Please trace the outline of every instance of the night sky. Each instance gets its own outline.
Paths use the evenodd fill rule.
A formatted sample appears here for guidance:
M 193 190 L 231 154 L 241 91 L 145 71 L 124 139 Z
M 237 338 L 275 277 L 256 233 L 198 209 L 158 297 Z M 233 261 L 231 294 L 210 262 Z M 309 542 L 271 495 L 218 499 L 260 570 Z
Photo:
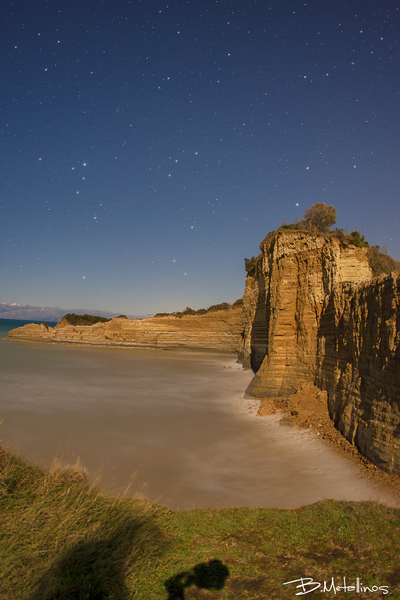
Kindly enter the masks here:
M 0 148 L 1 302 L 95 308 L 130 314 L 143 314 L 203 307 L 242 297 L 245 277 L 244 258 L 258 254 L 261 240 L 285 221 L 295 221 L 315 201 L 334 205 L 338 211 L 337 227 L 359 230 L 370 243 L 386 247 L 399 260 L 400 172 L 399 164 L 400 100 L 400 2 L 393 0 L 274 0 L 161 1 L 153 0 L 3 1 L 1 27 Z

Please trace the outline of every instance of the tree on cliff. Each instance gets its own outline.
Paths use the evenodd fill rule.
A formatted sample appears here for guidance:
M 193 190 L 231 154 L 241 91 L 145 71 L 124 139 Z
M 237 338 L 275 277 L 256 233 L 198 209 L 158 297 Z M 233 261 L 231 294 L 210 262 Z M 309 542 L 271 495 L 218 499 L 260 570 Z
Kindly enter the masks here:
M 328 206 L 324 203 L 316 203 L 310 207 L 305 211 L 304 218 L 305 223 L 308 229 L 312 231 L 317 231 L 325 233 L 336 223 L 337 210 L 332 205 Z

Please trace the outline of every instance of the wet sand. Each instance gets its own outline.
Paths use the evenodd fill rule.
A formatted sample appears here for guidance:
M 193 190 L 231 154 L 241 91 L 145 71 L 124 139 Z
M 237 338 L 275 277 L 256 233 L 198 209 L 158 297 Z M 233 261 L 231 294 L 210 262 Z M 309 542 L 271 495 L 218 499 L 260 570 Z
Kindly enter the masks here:
M 356 468 L 360 479 L 372 485 L 377 489 L 393 498 L 400 508 L 400 476 L 388 473 L 379 468 L 362 455 L 335 427 L 333 422 L 330 418 L 327 403 L 327 398 L 324 399 L 315 386 L 307 384 L 298 393 L 285 399 L 277 399 L 274 403 L 276 411 L 274 417 L 278 419 L 282 426 L 291 427 L 299 427 L 307 431 L 312 438 L 321 440 L 325 445 L 339 457 Z M 258 401 L 257 410 L 259 410 L 262 401 Z

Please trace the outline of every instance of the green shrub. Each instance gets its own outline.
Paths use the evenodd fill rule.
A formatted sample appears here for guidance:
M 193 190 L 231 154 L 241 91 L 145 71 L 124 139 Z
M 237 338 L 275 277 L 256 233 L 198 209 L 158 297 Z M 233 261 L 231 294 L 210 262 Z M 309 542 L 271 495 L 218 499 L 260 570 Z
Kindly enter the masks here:
M 400 271 L 400 261 L 395 259 L 388 255 L 386 247 L 384 247 L 381 249 L 379 245 L 376 245 L 368 248 L 367 253 L 368 260 L 374 276 L 376 277 L 382 274 L 388 274 L 393 271 Z
M 369 245 L 365 238 L 365 236 L 360 234 L 358 231 L 354 231 L 349 234 L 350 243 L 356 246 L 361 248 L 364 247 L 369 247 Z
M 173 316 L 179 318 L 184 316 L 191 315 L 201 316 L 206 314 L 212 312 L 227 310 L 232 307 L 236 308 L 243 305 L 243 299 L 239 299 L 233 304 L 225 302 L 208 307 L 207 309 L 203 308 L 196 310 L 188 307 L 183 311 L 179 312 L 167 313 L 157 313 L 153 316 L 158 317 Z
M 324 233 L 329 231 L 332 226 L 336 223 L 337 209 L 331 205 L 329 207 L 324 203 L 320 203 L 318 202 L 310 207 L 305 211 L 304 218 L 307 229 Z
M 208 308 L 208 312 L 214 312 L 224 310 L 226 310 L 230 308 L 230 305 L 226 302 L 218 304 L 214 305 L 213 305 Z
M 366 241 L 365 236 L 361 234 L 357 231 L 353 231 L 350 233 L 346 230 L 337 228 L 330 233 L 331 237 L 336 237 L 345 248 L 349 245 L 354 245 L 361 248 L 364 247 L 369 247 L 369 243 Z
M 85 314 L 83 315 L 78 315 L 74 313 L 67 313 L 62 319 L 62 321 L 66 322 L 70 325 L 92 325 L 99 322 L 107 322 L 111 320 L 103 317 Z

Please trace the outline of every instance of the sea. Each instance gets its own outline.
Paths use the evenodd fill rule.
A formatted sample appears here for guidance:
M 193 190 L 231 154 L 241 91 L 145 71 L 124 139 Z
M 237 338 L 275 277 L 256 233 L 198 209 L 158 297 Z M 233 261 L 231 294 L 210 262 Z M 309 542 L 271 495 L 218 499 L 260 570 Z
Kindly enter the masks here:
M 310 431 L 279 425 L 279 415 L 256 417 L 259 401 L 245 396 L 244 392 L 253 374 L 241 367 L 234 355 L 209 352 L 100 347 L 13 341 L 5 339 L 9 330 L 24 325 L 24 321 L 0 320 L 0 438 L 0 443 L 30 462 L 50 468 L 55 461 L 72 465 L 79 464 L 87 469 L 90 482 L 107 494 L 118 496 L 141 496 L 173 509 L 245 507 L 294 508 L 329 498 L 358 501 L 373 500 L 398 507 L 397 500 L 362 478 L 356 466 L 338 456 Z

